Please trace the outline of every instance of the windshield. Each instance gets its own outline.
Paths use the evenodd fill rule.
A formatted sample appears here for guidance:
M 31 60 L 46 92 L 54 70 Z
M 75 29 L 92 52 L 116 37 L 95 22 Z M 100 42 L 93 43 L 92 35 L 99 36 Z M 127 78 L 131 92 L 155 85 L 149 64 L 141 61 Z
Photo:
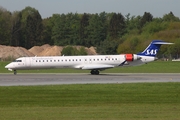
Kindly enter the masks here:
M 22 62 L 22 60 L 15 60 L 12 62 Z

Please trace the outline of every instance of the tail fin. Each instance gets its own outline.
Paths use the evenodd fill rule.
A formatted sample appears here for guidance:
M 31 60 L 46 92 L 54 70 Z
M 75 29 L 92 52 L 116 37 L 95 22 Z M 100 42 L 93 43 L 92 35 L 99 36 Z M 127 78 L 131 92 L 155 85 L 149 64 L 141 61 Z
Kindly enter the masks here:
M 137 55 L 150 56 L 155 57 L 159 50 L 161 46 L 161 45 L 166 44 L 174 44 L 172 43 L 165 42 L 161 40 L 153 40 L 146 49 L 142 52 L 137 54 Z

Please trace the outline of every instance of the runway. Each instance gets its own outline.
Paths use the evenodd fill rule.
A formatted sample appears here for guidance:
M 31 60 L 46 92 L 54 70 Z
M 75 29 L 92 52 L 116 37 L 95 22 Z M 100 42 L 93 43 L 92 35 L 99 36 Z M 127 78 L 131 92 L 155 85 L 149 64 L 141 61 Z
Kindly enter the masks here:
M 151 73 L 152 74 L 146 73 L 119 73 L 121 74 L 115 73 L 114 74 L 110 73 L 97 75 L 91 75 L 86 73 L 80 74 L 79 73 L 75 74 L 61 74 L 63 73 L 57 74 L 20 74 L 20 73 L 16 75 L 10 74 L 0 74 L 0 86 L 20 86 L 39 85 L 48 85 L 67 84 L 95 84 L 118 83 L 130 83 L 149 82 L 180 82 L 180 74 L 178 73 L 168 73 L 162 74 L 164 73 L 159 74 Z

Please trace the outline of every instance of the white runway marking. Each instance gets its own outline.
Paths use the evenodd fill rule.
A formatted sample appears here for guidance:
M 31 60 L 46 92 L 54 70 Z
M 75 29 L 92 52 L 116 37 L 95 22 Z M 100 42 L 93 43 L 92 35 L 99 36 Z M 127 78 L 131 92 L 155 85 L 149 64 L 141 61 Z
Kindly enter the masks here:
M 152 74 L 146 73 L 119 73 L 121 74 L 115 73 L 114 74 L 110 73 L 97 75 L 83 74 L 76 73 L 78 74 L 34 74 L 20 74 L 20 73 L 16 75 L 10 74 L 0 74 L 0 86 L 20 86 L 39 85 L 48 85 L 67 84 L 95 84 L 117 83 L 129 83 L 148 82 L 180 82 L 180 74 L 178 73 L 164 73 L 166 74 L 158 73 L 150 73 Z

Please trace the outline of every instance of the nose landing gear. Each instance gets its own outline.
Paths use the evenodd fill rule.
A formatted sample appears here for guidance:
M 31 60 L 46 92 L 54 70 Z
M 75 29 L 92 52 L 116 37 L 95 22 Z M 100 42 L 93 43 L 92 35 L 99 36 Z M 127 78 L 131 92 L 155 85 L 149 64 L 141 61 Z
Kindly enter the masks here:
M 17 73 L 16 69 L 15 71 L 14 69 L 14 75 L 18 74 Z

